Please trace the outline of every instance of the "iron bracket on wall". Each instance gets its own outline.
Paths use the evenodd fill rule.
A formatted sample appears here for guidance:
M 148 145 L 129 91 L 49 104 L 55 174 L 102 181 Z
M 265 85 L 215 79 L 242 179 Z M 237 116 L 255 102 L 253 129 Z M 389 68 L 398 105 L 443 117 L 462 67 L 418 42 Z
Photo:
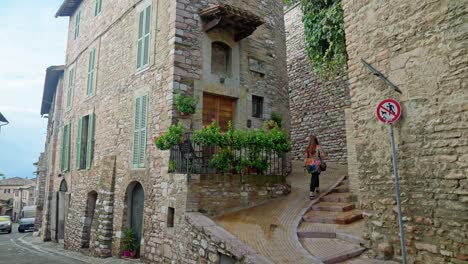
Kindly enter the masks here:
M 381 79 L 389 86 L 394 90 L 399 93 L 402 94 L 402 91 L 395 85 L 386 78 L 382 73 L 377 70 L 370 64 L 363 59 L 361 58 L 362 63 L 368 67 L 373 74 L 374 75 Z

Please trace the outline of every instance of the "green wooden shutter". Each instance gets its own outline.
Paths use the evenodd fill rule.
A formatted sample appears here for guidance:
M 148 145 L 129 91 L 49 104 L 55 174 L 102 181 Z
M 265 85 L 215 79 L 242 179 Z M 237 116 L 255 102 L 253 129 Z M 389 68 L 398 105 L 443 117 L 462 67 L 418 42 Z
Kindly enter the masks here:
M 137 97 L 135 103 L 135 112 L 134 125 L 133 146 L 133 166 L 138 168 L 139 164 L 139 160 L 140 140 L 140 129 L 139 131 L 140 126 L 140 122 L 141 118 L 140 119 L 141 107 L 141 97 Z
M 141 97 L 141 101 L 140 128 L 139 126 L 140 134 L 140 144 L 139 148 L 140 148 L 138 156 L 139 164 L 138 166 L 141 168 L 145 167 L 145 157 L 147 141 L 146 130 L 147 122 L 147 114 L 148 96 L 146 95 Z
M 62 137 L 60 151 L 60 159 L 59 166 L 61 171 L 64 171 L 64 163 L 65 145 L 65 125 L 62 129 Z
M 96 0 L 95 5 L 95 16 L 97 16 L 101 13 L 102 1 L 103 0 Z
M 150 43 L 150 39 L 151 19 L 151 6 L 148 6 L 145 11 L 145 24 L 144 33 L 145 33 L 144 38 L 144 42 L 143 61 L 143 65 L 149 65 L 149 57 Z
M 138 42 L 137 61 L 137 69 L 141 69 L 143 65 L 142 60 L 143 49 L 144 43 L 144 37 L 143 39 L 144 33 L 143 34 L 144 24 L 144 11 L 143 11 L 139 13 L 139 23 L 138 38 Z
M 68 81 L 67 97 L 66 102 L 66 109 L 69 110 L 71 109 L 72 98 L 73 90 L 74 72 L 74 68 L 71 68 L 69 72 Z
M 75 20 L 75 26 L 74 39 L 76 40 L 78 38 L 80 29 L 80 24 L 81 10 L 77 12 Z
M 71 137 L 70 128 L 70 124 L 69 124 L 65 126 L 65 142 L 64 147 L 65 145 L 64 154 L 64 166 L 63 171 L 69 171 L 70 167 L 69 168 L 70 162 L 70 135 Z
M 87 152 L 86 153 L 86 168 L 88 171 L 91 167 L 91 164 L 93 156 L 94 135 L 94 113 L 93 113 L 89 115 L 88 124 Z
M 77 139 L 76 152 L 76 166 L 79 171 L 80 168 L 81 161 L 81 157 L 82 133 L 82 127 L 83 119 L 81 116 L 78 121 Z
M 89 57 L 88 72 L 87 91 L 87 95 L 89 96 L 93 94 L 94 77 L 95 61 L 95 55 L 96 49 L 92 49 L 90 52 Z

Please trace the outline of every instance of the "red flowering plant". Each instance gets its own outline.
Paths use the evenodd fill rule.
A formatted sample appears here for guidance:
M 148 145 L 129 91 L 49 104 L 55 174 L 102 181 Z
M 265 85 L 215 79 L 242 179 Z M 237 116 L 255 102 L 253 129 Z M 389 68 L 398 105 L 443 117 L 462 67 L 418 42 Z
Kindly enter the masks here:
M 168 150 L 172 148 L 174 146 L 182 143 L 183 139 L 184 132 L 184 128 L 182 124 L 178 124 L 180 125 L 171 125 L 168 131 L 164 132 L 160 132 L 159 136 L 153 136 L 153 141 L 156 147 L 161 150 Z

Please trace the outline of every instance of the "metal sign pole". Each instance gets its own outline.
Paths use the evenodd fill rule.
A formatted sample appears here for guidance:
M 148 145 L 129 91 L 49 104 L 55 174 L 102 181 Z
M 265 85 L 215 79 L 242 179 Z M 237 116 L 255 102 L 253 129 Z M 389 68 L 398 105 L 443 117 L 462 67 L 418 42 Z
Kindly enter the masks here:
M 401 247 L 403 264 L 406 264 L 406 252 L 405 248 L 404 231 L 402 216 L 400 197 L 399 180 L 398 169 L 398 165 L 396 155 L 396 149 L 395 145 L 394 136 L 393 124 L 389 124 L 390 128 L 391 143 L 392 151 L 393 167 L 394 171 L 395 183 L 396 196 L 398 211 L 398 215 L 399 227 L 400 235 Z

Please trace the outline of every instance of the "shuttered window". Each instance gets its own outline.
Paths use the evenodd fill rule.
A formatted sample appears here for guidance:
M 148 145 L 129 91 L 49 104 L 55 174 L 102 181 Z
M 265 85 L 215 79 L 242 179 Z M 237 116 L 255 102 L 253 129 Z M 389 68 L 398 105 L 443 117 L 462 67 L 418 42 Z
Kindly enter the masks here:
M 144 68 L 148 67 L 149 63 L 150 41 L 151 19 L 151 5 L 142 10 L 139 14 L 138 42 L 137 44 L 138 48 L 137 55 L 137 71 L 143 70 Z
M 140 97 L 136 98 L 135 103 L 135 116 L 134 123 L 133 146 L 133 167 L 138 168 L 145 168 L 145 158 L 147 138 L 147 128 L 146 130 L 147 122 L 148 95 L 145 95 Z
M 66 107 L 67 111 L 70 110 L 71 110 L 72 98 L 73 90 L 74 78 L 74 74 L 75 70 L 76 69 L 72 68 L 69 70 L 68 79 L 68 84 L 66 102 Z
M 93 48 L 90 52 L 89 55 L 88 73 L 87 88 L 87 96 L 91 96 L 93 94 L 93 90 L 95 78 L 95 61 L 96 49 Z
M 90 170 L 93 156 L 94 138 L 94 125 L 95 115 L 91 114 L 80 118 L 78 122 L 77 145 L 76 147 L 77 151 L 76 164 L 78 170 L 85 169 Z
M 101 13 L 102 5 L 102 0 L 95 0 L 95 16 L 97 16 Z
M 63 126 L 62 132 L 62 136 L 60 160 L 60 170 L 64 172 L 69 171 L 70 159 L 70 124 Z
M 78 38 L 80 29 L 81 10 L 77 12 L 75 19 L 75 24 L 74 39 L 76 40 Z

